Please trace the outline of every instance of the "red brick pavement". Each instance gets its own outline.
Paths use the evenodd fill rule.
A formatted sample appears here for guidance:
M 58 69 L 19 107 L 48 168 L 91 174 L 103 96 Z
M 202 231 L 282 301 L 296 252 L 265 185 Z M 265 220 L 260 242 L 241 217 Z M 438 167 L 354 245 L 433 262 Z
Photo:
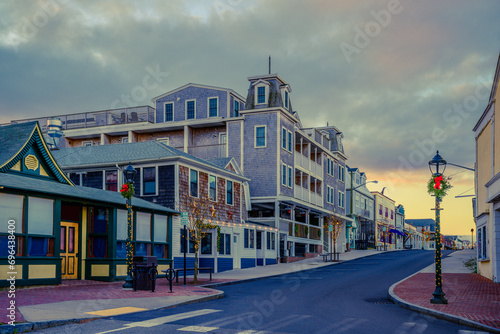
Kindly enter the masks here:
M 0 315 L 0 323 L 7 323 L 11 320 L 7 316 L 7 307 L 9 307 L 10 300 L 15 300 L 16 310 L 16 322 L 25 322 L 17 307 L 22 306 L 36 305 L 74 300 L 118 299 L 127 298 L 143 298 L 158 297 L 181 296 L 201 296 L 213 294 L 216 290 L 200 287 L 199 285 L 208 284 L 209 280 L 204 278 L 198 280 L 198 286 L 193 284 L 193 279 L 188 277 L 186 287 L 180 282 L 179 284 L 173 283 L 173 293 L 170 293 L 168 282 L 165 278 L 157 280 L 155 292 L 147 291 L 138 291 L 122 290 L 123 282 L 106 282 L 79 280 L 71 280 L 63 281 L 61 285 L 41 286 L 35 286 L 18 289 L 15 293 L 15 298 L 8 298 L 8 290 L 0 291 L 0 310 L 3 310 Z M 232 280 L 218 280 L 214 279 L 210 283 L 224 282 Z
M 448 305 L 438 305 L 429 303 L 435 288 L 435 274 L 431 273 L 418 273 L 394 287 L 394 292 L 399 298 L 416 305 L 461 317 L 492 327 L 500 329 L 500 284 L 493 283 L 492 281 L 478 274 L 448 273 L 443 273 L 443 290 L 448 301 Z

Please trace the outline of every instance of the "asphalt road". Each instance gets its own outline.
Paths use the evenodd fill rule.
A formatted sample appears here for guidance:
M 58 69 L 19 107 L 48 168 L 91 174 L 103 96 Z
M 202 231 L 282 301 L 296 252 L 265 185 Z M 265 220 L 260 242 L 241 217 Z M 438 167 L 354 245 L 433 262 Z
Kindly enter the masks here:
M 403 309 L 388 300 L 387 291 L 392 284 L 431 264 L 435 258 L 433 252 L 414 250 L 416 251 L 382 253 L 377 255 L 319 269 L 251 282 L 220 287 L 225 293 L 226 297 L 222 299 L 181 306 L 173 308 L 112 317 L 83 324 L 68 325 L 40 331 L 44 333 L 151 333 L 242 333 L 246 334 L 265 333 L 461 333 L 475 333 L 473 329 Z M 428 291 L 430 300 L 433 291 Z

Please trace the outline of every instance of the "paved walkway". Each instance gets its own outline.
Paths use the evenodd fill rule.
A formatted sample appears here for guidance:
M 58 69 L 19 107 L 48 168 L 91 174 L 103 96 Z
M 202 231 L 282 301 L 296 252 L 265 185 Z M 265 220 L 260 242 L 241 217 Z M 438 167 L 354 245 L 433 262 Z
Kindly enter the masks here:
M 173 293 L 169 293 L 169 287 L 165 278 L 158 280 L 156 292 L 144 291 L 124 291 L 121 287 L 124 282 L 65 281 L 59 286 L 49 286 L 31 287 L 17 290 L 15 295 L 16 309 L 15 316 L 16 326 L 4 325 L 0 327 L 0 333 L 8 333 L 35 330 L 62 324 L 88 321 L 101 317 L 170 307 L 182 304 L 224 297 L 223 292 L 215 289 L 219 285 L 224 285 L 332 265 L 381 253 L 373 250 L 353 251 L 341 254 L 341 262 L 323 262 L 321 257 L 309 259 L 293 263 L 243 269 L 213 274 L 213 280 L 209 281 L 208 274 L 200 274 L 200 281 L 198 286 L 192 285 L 192 278 L 188 278 L 188 285 L 184 287 L 181 278 L 179 284 L 174 284 Z M 392 286 L 389 292 L 394 301 L 404 307 L 491 331 L 500 330 L 500 286 L 476 274 L 470 274 L 462 263 L 474 255 L 474 251 L 459 251 L 443 259 L 444 287 L 449 305 L 433 305 L 429 303 L 434 287 L 434 270 L 432 266 Z M 9 307 L 8 291 L 0 291 L 0 309 L 5 310 Z M 1 313 L 0 322 L 6 323 L 10 321 L 5 311 Z
M 438 305 L 429 303 L 435 288 L 435 268 L 434 264 L 415 274 L 393 285 L 389 291 L 390 296 L 398 304 L 409 309 L 484 330 L 500 333 L 500 284 L 496 284 L 480 275 L 472 273 L 463 263 L 475 256 L 476 250 L 461 250 L 453 253 L 442 260 L 442 274 L 443 288 L 448 304 L 444 305 Z

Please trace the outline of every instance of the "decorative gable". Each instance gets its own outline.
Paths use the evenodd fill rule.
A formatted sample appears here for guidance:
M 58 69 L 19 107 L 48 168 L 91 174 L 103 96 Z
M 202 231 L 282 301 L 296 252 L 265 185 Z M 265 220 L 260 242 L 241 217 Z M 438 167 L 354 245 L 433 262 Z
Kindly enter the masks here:
M 74 185 L 61 170 L 52 156 L 45 142 L 39 126 L 37 122 L 31 122 L 29 123 L 17 124 L 0 127 L 0 142 L 14 138 L 18 141 L 11 145 L 11 151 L 6 150 L 0 157 L 0 172 L 5 173 L 21 173 L 36 177 L 48 178 L 65 184 Z

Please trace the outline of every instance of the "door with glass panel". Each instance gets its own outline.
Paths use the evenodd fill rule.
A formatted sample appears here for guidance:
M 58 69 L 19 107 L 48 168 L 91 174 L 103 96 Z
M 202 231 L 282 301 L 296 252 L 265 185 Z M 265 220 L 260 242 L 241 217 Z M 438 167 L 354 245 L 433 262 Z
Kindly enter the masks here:
M 60 235 L 61 233 L 60 246 L 60 255 L 62 260 L 61 267 L 61 279 L 77 279 L 78 275 L 78 223 L 66 222 L 61 222 L 61 228 Z

